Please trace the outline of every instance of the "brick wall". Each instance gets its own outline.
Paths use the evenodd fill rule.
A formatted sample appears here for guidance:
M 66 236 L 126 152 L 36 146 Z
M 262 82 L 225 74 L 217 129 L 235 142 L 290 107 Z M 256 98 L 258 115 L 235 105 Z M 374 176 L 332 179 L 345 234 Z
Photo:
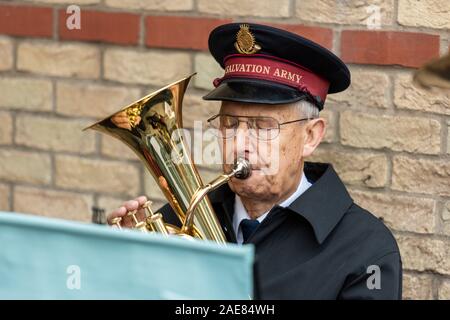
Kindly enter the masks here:
M 411 75 L 418 66 L 448 51 L 450 23 L 450 2 L 446 0 L 375 0 L 371 1 L 329 0 L 214 1 L 208 0 L 28 0 L 24 1 L 0 1 L 0 176 L 0 209 L 86 221 L 90 219 L 92 204 L 111 210 L 126 199 L 145 193 L 161 204 L 163 200 L 153 181 L 128 149 L 111 138 L 94 132 L 80 132 L 83 127 L 147 93 L 194 71 L 199 72 L 185 99 L 185 121 L 189 127 L 194 119 L 204 120 L 218 109 L 217 103 L 206 103 L 200 98 L 211 86 L 211 81 L 222 73 L 207 52 L 207 35 L 217 25 L 231 21 L 254 21 L 280 26 L 310 38 L 331 49 L 350 65 L 354 82 L 346 92 L 329 96 L 323 116 L 329 121 L 329 132 L 313 159 L 333 163 L 357 202 L 384 219 L 399 240 L 404 264 L 404 298 L 450 299 L 450 95 L 419 91 L 411 83 Z M 81 30 L 68 30 L 66 9 L 71 3 L 81 6 Z M 380 10 L 379 28 L 374 29 L 367 23 L 372 17 L 370 8 Z M 213 168 L 201 167 L 201 174 L 207 181 L 217 173 Z

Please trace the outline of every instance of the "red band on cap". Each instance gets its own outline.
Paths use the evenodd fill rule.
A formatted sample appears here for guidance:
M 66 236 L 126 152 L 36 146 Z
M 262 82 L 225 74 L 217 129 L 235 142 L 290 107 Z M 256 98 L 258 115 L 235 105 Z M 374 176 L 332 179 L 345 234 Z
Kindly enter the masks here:
M 225 72 L 224 77 L 215 79 L 213 83 L 216 88 L 224 79 L 239 78 L 248 78 L 265 80 L 286 85 L 301 91 L 307 92 L 313 96 L 319 96 L 324 103 L 330 83 L 325 79 L 303 67 L 292 62 L 275 57 L 261 54 L 244 55 L 236 54 L 227 56 L 224 60 Z

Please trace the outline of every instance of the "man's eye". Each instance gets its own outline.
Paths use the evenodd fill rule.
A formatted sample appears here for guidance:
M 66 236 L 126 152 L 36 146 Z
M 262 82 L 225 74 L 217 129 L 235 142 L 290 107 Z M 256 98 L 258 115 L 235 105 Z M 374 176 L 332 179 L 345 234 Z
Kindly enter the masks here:
M 255 121 L 255 125 L 256 129 L 272 129 L 276 128 L 276 124 L 270 119 L 257 119 L 259 120 Z
M 220 122 L 222 123 L 222 127 L 227 128 L 232 128 L 236 127 L 236 121 L 234 121 L 231 119 L 224 119 Z

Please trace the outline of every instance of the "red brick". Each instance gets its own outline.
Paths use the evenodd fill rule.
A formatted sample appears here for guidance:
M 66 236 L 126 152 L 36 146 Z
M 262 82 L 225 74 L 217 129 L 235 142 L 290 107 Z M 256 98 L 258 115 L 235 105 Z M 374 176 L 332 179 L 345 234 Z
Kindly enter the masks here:
M 343 31 L 341 37 L 341 57 L 345 62 L 367 64 L 390 65 L 399 65 L 407 67 L 419 67 L 431 59 L 439 56 L 439 36 L 427 34 L 419 33 L 384 31 Z
M 27 6 L 4 5 L 0 5 L 0 34 L 5 34 L 15 36 L 40 37 L 52 37 L 53 13 L 51 8 Z
M 146 27 L 146 45 L 150 47 L 175 48 L 202 50 L 207 50 L 208 46 L 208 36 L 212 29 L 219 25 L 231 22 L 231 20 L 219 19 L 166 16 L 148 16 L 145 21 Z
M 265 24 L 292 32 L 317 43 L 326 48 L 332 49 L 333 33 L 331 29 L 320 27 L 314 27 L 301 25 L 291 24 L 281 24 L 265 23 Z
M 59 13 L 59 34 L 61 39 L 68 40 L 97 41 L 126 45 L 138 44 L 139 34 L 139 15 L 127 13 L 104 12 L 88 10 L 81 10 L 81 29 L 75 29 L 69 30 L 66 26 L 66 21 L 70 14 L 68 14 L 62 9 Z

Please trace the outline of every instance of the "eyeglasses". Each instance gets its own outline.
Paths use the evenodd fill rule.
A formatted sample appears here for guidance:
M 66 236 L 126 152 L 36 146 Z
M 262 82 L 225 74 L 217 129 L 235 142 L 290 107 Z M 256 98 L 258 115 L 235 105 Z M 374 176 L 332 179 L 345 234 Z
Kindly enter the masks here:
M 216 130 L 218 136 L 224 139 L 228 139 L 235 136 L 240 123 L 241 122 L 245 122 L 251 135 L 260 140 L 271 140 L 276 138 L 279 134 L 281 126 L 297 122 L 311 120 L 311 118 L 306 118 L 293 120 L 280 123 L 275 119 L 271 117 L 253 117 L 237 116 L 225 114 L 218 114 L 213 116 L 207 120 L 210 127 Z M 240 120 L 240 118 L 246 118 L 246 120 Z

